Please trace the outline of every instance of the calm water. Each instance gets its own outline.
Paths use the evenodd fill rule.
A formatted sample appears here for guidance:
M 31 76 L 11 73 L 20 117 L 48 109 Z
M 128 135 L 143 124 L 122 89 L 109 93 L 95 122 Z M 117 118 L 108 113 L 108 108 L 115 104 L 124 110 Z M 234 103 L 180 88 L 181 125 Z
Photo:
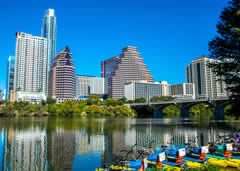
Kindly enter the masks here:
M 103 166 L 103 163 L 110 163 L 115 157 L 119 155 L 122 149 L 129 149 L 132 145 L 137 143 L 139 147 L 148 144 L 152 139 L 157 144 L 167 144 L 173 136 L 176 142 L 183 143 L 197 136 L 200 137 L 198 144 L 205 145 L 210 141 L 216 140 L 218 135 L 229 134 L 232 130 L 240 128 L 240 121 L 232 122 L 194 121 L 188 120 L 132 119 L 91 119 L 83 118 L 79 119 L 47 118 L 21 118 L 17 119 L 9 118 L 0 118 L 0 170 L 78 170 L 86 171 L 95 169 Z

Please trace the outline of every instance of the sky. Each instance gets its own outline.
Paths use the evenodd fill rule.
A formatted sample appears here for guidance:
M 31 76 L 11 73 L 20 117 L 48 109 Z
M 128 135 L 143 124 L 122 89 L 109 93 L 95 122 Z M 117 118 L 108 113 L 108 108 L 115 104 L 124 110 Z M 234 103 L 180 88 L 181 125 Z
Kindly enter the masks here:
M 120 54 L 123 48 L 127 46 L 136 46 L 149 70 L 155 81 L 167 81 L 172 84 L 186 82 L 185 77 L 185 67 L 193 60 L 202 55 L 208 55 L 208 42 L 216 36 L 216 25 L 223 8 L 227 6 L 228 0 L 83 0 L 9 0 L 1 2 L 0 11 L 0 31 L 1 35 L 0 42 L 0 89 L 4 89 L 6 85 L 7 65 L 8 56 L 15 56 L 16 32 L 23 32 L 32 34 L 40 37 L 42 21 L 45 10 L 52 8 L 56 10 L 57 24 L 57 53 L 68 44 L 73 56 L 74 64 L 76 70 L 76 74 L 85 75 L 100 76 L 101 72 L 101 61 Z

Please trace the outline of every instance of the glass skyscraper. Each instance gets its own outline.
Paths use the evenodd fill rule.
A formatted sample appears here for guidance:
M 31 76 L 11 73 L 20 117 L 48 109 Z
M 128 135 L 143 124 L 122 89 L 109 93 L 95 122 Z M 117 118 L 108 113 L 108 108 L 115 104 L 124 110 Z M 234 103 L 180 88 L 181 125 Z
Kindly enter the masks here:
M 7 87 L 6 94 L 6 100 L 9 100 L 10 98 L 10 91 L 14 89 L 14 75 L 15 61 L 15 57 L 13 56 L 9 56 L 8 60 L 7 73 L 7 82 L 6 89 Z
M 42 34 L 41 36 L 45 38 L 48 38 L 48 44 L 49 48 L 48 49 L 49 63 L 48 69 L 50 69 L 51 64 L 56 54 L 56 18 L 54 9 L 48 9 L 45 13 L 42 26 Z

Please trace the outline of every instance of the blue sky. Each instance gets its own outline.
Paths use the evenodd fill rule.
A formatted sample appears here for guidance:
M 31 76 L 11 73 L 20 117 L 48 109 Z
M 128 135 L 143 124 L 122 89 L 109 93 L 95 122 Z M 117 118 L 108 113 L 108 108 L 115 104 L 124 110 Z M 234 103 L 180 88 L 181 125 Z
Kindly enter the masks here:
M 128 46 L 136 46 L 156 81 L 166 80 L 170 83 L 176 83 L 185 82 L 185 67 L 194 59 L 202 55 L 208 55 L 208 43 L 216 34 L 216 24 L 223 8 L 227 5 L 228 0 L 84 0 L 20 0 L 9 0 L 1 2 L 0 11 L 0 18 L 1 24 L 0 31 L 1 35 L 0 44 L 1 49 L 0 60 L 0 89 L 5 88 L 6 70 L 8 56 L 15 54 L 15 32 L 25 32 L 40 36 L 43 15 L 45 10 L 49 8 L 55 8 L 57 19 L 57 52 L 65 46 L 68 45 L 72 51 L 76 74 L 100 76 L 101 70 L 101 61 L 120 54 L 123 47 Z

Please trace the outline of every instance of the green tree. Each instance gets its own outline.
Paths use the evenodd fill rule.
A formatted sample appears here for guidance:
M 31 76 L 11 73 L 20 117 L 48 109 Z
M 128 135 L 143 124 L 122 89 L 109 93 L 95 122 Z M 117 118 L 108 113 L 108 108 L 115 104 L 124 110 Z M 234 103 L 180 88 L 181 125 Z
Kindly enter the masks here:
M 135 99 L 135 103 L 146 103 L 146 99 L 142 97 L 140 98 Z
M 170 96 L 165 96 L 157 97 L 159 96 L 155 96 L 153 97 L 152 97 L 150 101 L 153 102 L 157 102 L 168 101 L 172 101 L 176 98 L 174 98 Z
M 155 96 L 151 98 L 150 101 L 151 102 L 160 102 L 161 101 L 160 97 L 156 96 Z
M 209 106 L 210 105 L 203 103 L 199 103 L 201 104 L 197 104 L 193 106 L 189 109 L 190 115 L 190 117 L 199 118 L 208 118 L 213 119 L 214 115 L 214 108 Z
M 217 25 L 217 35 L 209 44 L 209 49 L 211 57 L 221 60 L 225 60 L 222 62 L 210 65 L 220 78 L 221 78 L 228 84 L 228 89 L 231 93 L 231 98 L 234 105 L 233 106 L 234 111 L 239 115 L 240 101 L 240 21 L 240 0 L 231 0 L 228 5 L 222 12 L 220 19 Z
M 105 100 L 103 101 L 105 102 L 103 102 L 105 106 L 116 106 L 122 103 L 114 99 L 109 98 Z
M 37 88 L 37 92 L 41 92 L 42 90 L 42 88 Z
M 136 102 L 133 100 L 128 100 L 127 103 L 132 104 Z
M 180 117 L 180 110 L 177 106 L 173 105 L 168 105 L 170 106 L 165 107 L 163 110 L 164 117 L 176 118 Z
M 102 103 L 101 99 L 99 98 L 101 97 L 91 95 L 86 101 L 85 101 L 87 105 L 101 105 Z
M 56 104 L 56 99 L 48 98 L 47 99 L 46 103 L 49 104 Z
M 119 103 L 122 104 L 120 103 L 124 104 L 128 102 L 126 101 L 128 101 L 126 97 L 123 97 L 117 101 L 121 102 Z

